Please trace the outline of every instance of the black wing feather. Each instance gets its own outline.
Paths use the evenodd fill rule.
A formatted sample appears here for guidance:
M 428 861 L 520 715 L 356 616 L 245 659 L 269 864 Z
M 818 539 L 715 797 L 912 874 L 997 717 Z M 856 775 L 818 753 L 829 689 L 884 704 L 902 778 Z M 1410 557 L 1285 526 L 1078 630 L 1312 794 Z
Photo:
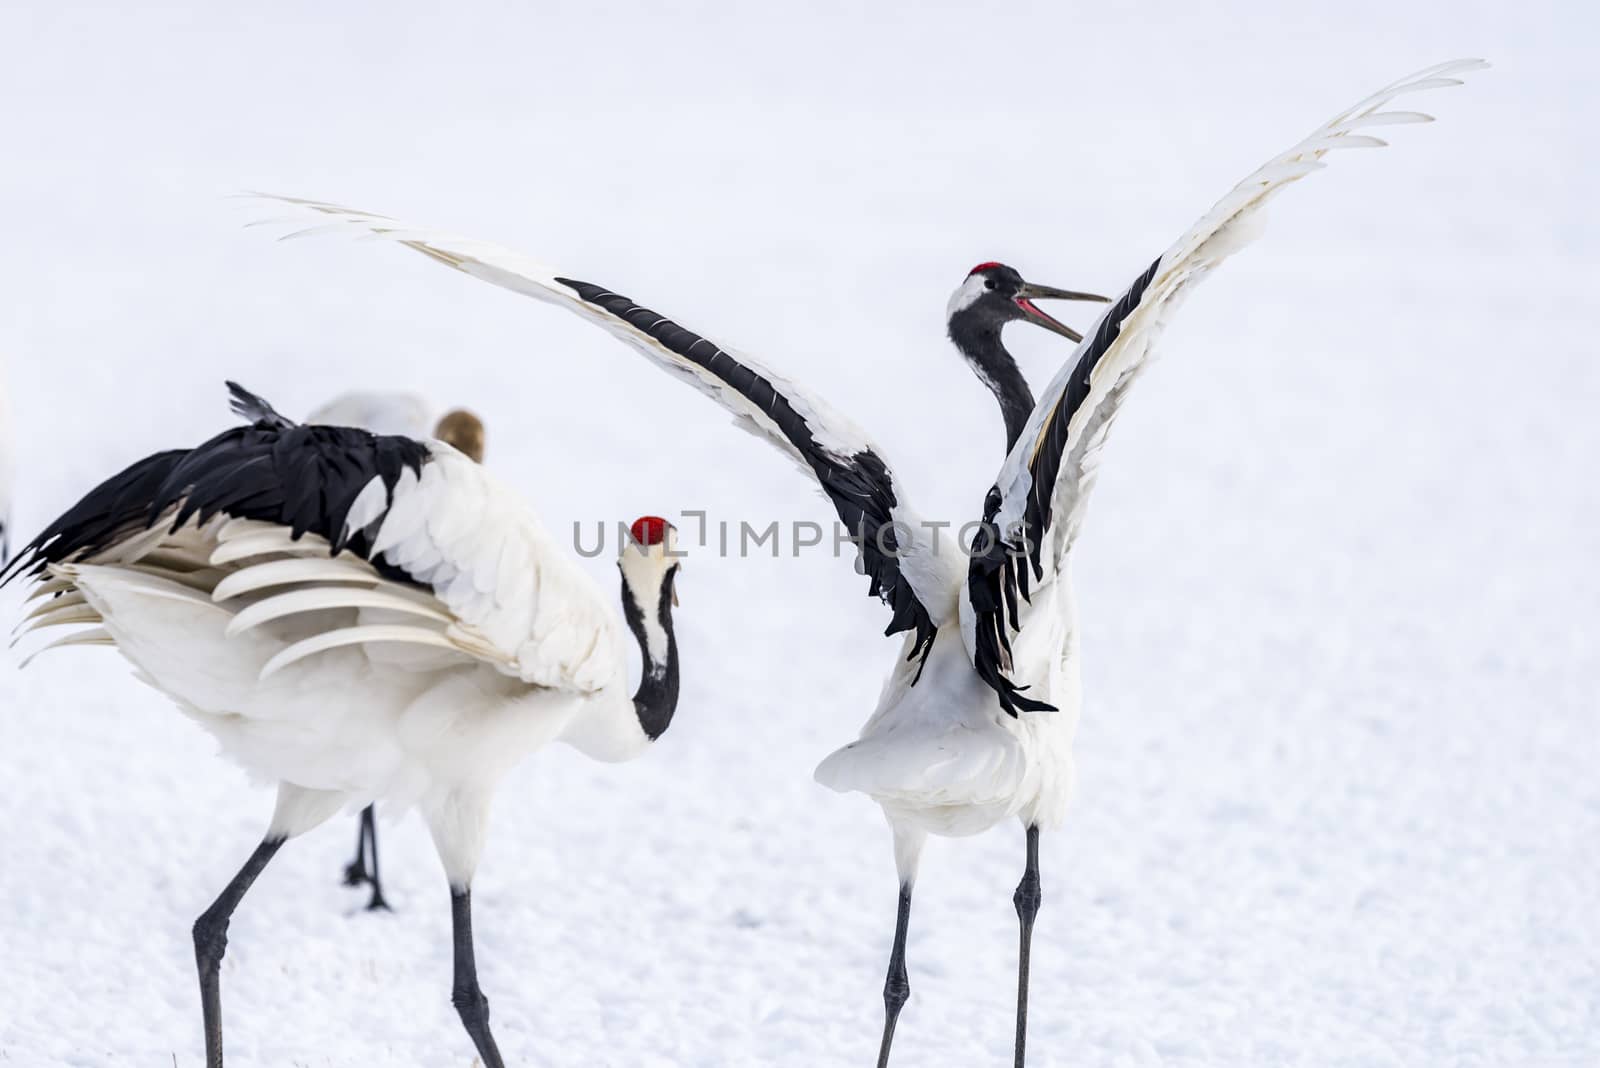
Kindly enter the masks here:
M 426 444 L 404 437 L 375 435 L 356 428 L 299 426 L 275 414 L 271 406 L 231 383 L 235 396 L 250 398 L 257 416 L 251 425 L 229 429 L 194 449 L 165 451 L 141 460 L 94 488 L 24 547 L 0 577 L 0 585 L 22 574 L 38 576 L 50 565 L 97 554 L 171 516 L 170 528 L 175 531 L 194 517 L 204 521 L 219 514 L 288 526 L 295 539 L 312 532 L 330 541 L 335 555 L 344 547 L 373 562 L 385 576 L 416 584 L 408 574 L 371 556 L 371 529 L 345 532 L 345 522 L 354 501 L 375 476 L 381 478 L 390 496 L 405 469 L 417 474 L 430 457 Z
M 869 592 L 891 607 L 891 619 L 885 635 L 914 631 L 915 639 L 909 658 L 926 657 L 938 629 L 899 567 L 899 548 L 892 523 L 892 511 L 898 502 L 892 476 L 882 457 L 867 449 L 844 458 L 820 446 L 803 417 L 772 383 L 710 341 L 664 317 L 596 284 L 558 277 L 554 281 L 572 290 L 580 299 L 639 330 L 674 353 L 710 372 L 760 408 L 804 459 L 858 545 L 870 583 Z
M 278 429 L 286 429 L 296 425 L 293 421 L 283 416 L 267 401 L 232 380 L 227 380 L 226 385 L 230 394 L 230 409 L 250 423 Z
M 1005 674 L 1011 669 L 1010 633 L 1020 629 L 1018 597 L 1029 600 L 1030 571 L 1035 582 L 1043 577 L 1042 546 L 1053 519 L 1051 512 L 1056 481 L 1068 441 L 1072 420 L 1089 395 L 1093 372 L 1120 335 L 1124 321 L 1140 303 L 1161 262 L 1159 257 L 1103 316 L 1094 335 L 1081 354 L 1029 464 L 1031 483 L 1023 518 L 1017 529 L 1000 531 L 994 526 L 1003 500 L 998 486 L 991 489 L 985 502 L 982 546 L 975 540 L 968 573 L 968 595 L 976 618 L 974 669 L 995 692 L 1007 712 L 1052 710 L 1053 706 L 1022 696 L 1022 690 Z

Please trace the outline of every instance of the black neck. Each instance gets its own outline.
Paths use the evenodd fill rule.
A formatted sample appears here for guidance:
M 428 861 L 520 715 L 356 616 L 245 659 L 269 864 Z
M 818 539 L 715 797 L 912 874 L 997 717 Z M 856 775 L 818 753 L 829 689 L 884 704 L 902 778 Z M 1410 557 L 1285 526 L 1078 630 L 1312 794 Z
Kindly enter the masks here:
M 640 725 L 647 737 L 653 741 L 666 731 L 673 717 L 679 694 L 679 676 L 678 653 L 672 619 L 673 587 L 677 570 L 676 566 L 670 569 L 661 586 L 658 603 L 654 608 L 656 619 L 666 633 L 666 660 L 659 662 L 653 659 L 644 620 L 632 591 L 624 580 L 622 598 L 625 619 L 639 646 L 643 662 L 641 681 L 633 699 Z
M 1005 425 L 1007 454 L 1020 438 L 1034 407 L 1034 400 L 1030 387 L 1015 361 L 1002 343 L 1000 333 L 1003 324 L 990 322 L 971 322 L 961 315 L 950 322 L 949 337 L 996 397 Z

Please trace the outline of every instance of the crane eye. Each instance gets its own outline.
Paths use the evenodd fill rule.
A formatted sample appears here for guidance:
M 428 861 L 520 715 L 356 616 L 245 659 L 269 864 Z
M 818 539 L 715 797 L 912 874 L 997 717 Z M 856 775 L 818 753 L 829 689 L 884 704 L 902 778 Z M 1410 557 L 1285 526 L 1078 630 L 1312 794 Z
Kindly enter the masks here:
M 997 283 L 992 277 L 985 280 L 984 286 L 988 290 L 995 290 Z

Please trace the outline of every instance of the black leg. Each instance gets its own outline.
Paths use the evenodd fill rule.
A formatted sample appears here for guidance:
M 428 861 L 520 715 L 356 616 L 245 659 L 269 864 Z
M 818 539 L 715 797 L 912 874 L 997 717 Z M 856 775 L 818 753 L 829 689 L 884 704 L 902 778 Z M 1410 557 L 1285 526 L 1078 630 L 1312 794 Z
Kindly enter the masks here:
M 374 805 L 370 805 L 363 811 L 362 818 L 366 836 L 367 850 L 370 861 L 368 880 L 372 888 L 371 896 L 366 907 L 366 911 L 390 911 L 390 907 L 384 898 L 381 885 L 378 854 L 377 835 Z
M 1042 899 L 1038 862 L 1038 842 L 1039 832 L 1037 826 L 1028 826 L 1026 834 L 1026 848 L 1027 856 L 1024 874 L 1014 894 L 1014 903 L 1020 922 L 1020 941 L 1015 1053 L 1015 1068 L 1024 1068 L 1031 942 L 1035 919 Z
M 354 860 L 345 867 L 344 882 L 347 886 L 359 886 L 370 881 L 366 860 L 369 832 L 374 824 L 374 808 L 371 804 L 362 811 L 359 820 L 357 850 Z
M 476 971 L 471 920 L 470 890 L 452 888 L 452 912 L 454 947 L 454 972 L 452 1001 L 486 1068 L 504 1068 L 504 1064 L 489 1028 L 489 1005 L 479 986 Z
M 910 990 L 905 960 L 905 954 L 912 890 L 910 882 L 902 885 L 900 890 L 896 931 L 884 988 L 885 1020 L 877 1068 L 887 1068 L 894 1033 L 899 1013 L 909 997 Z
M 193 927 L 193 937 L 201 991 L 207 1068 L 223 1068 L 219 970 L 226 946 L 226 935 L 230 917 L 256 878 L 284 843 L 285 837 L 269 837 L 262 842 L 210 907 L 198 918 Z

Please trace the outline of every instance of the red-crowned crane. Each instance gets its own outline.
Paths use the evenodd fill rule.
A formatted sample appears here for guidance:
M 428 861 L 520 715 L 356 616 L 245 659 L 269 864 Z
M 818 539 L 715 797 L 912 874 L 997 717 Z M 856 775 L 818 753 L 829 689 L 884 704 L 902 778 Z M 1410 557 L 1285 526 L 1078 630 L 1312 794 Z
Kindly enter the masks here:
M 1383 146 L 1370 128 L 1431 121 L 1425 114 L 1382 109 L 1402 94 L 1461 84 L 1454 76 L 1487 65 L 1464 59 L 1432 67 L 1393 83 L 1338 115 L 1242 181 L 1145 270 L 1103 314 L 1035 404 L 997 338 L 1005 321 L 1036 318 L 1029 304 L 1031 293 L 1011 268 L 987 263 L 971 271 L 949 302 L 949 335 L 999 399 L 1007 428 L 1007 456 L 981 507 L 979 531 L 959 550 L 916 514 L 882 454 L 860 430 L 802 387 L 603 286 L 574 279 L 515 252 L 334 205 L 281 197 L 334 220 L 314 229 L 383 235 L 474 277 L 577 312 L 717 401 L 811 472 L 858 541 L 860 565 L 894 615 L 886 633 L 907 635 L 876 708 L 856 740 L 823 760 L 815 777 L 834 790 L 863 792 L 879 803 L 891 826 L 899 881 L 898 917 L 884 993 L 886 1010 L 877 1063 L 887 1065 L 898 1014 L 909 996 L 905 949 L 913 884 L 927 835 L 968 836 L 1015 817 L 1025 829 L 1025 870 L 1013 897 L 1020 927 L 1014 1064 L 1024 1065 L 1031 937 L 1040 900 L 1038 833 L 1063 821 L 1074 780 L 1072 742 L 1081 706 L 1079 640 L 1068 566 L 1108 430 L 1182 295 L 1253 236 L 1261 207 L 1283 188 L 1321 168 L 1334 149 Z
M 480 418 L 466 409 L 453 409 L 435 419 L 432 406 L 419 394 L 395 390 L 354 390 L 339 395 L 312 412 L 306 419 L 307 424 L 356 427 L 377 434 L 404 436 L 420 440 L 432 438 L 450 445 L 473 461 L 483 463 L 486 431 Z M 360 812 L 356 855 L 344 870 L 344 883 L 353 887 L 368 885 L 371 891 L 366 911 L 388 911 L 389 907 L 382 891 L 379 863 L 375 806 L 370 804 Z
M 638 757 L 669 727 L 677 704 L 680 668 L 672 615 L 677 567 L 671 524 L 652 516 L 635 521 L 620 553 L 622 617 L 516 495 L 452 447 L 350 428 L 294 424 L 242 388 L 232 386 L 236 410 L 250 421 L 197 446 L 148 456 L 96 487 L 23 548 L 0 580 L 25 576 L 35 584 L 32 626 L 90 625 L 46 646 L 111 645 L 218 741 L 224 753 L 256 778 L 278 783 L 275 809 L 262 842 L 193 927 L 208 1068 L 223 1066 L 219 973 L 230 917 L 255 879 L 287 840 L 319 825 L 337 811 L 381 800 L 418 805 L 449 879 L 454 943 L 453 1002 L 485 1066 L 503 1068 L 476 973 L 469 891 L 487 832 L 490 800 L 502 778 L 528 753 L 558 740 L 606 762 Z M 630 632 L 644 663 L 640 682 L 630 693 L 627 639 Z

